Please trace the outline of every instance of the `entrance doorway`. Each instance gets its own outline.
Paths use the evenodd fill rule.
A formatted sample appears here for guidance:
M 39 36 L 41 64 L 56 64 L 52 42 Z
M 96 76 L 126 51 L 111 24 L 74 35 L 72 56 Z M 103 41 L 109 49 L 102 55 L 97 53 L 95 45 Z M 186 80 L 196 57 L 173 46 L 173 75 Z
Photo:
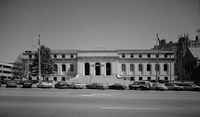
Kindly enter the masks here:
M 111 75 L 111 63 L 106 63 L 106 75 Z
M 101 64 L 100 63 L 96 63 L 95 66 L 95 74 L 97 75 L 101 75 Z
M 89 63 L 85 63 L 85 75 L 90 75 L 90 64 Z

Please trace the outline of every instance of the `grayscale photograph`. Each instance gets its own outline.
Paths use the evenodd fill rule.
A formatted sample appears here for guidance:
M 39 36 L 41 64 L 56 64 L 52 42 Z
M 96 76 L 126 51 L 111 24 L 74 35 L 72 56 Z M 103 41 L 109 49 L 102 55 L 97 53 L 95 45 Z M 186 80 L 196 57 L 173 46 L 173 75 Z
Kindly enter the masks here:
M 0 0 L 0 108 L 0 117 L 200 117 L 200 0 Z

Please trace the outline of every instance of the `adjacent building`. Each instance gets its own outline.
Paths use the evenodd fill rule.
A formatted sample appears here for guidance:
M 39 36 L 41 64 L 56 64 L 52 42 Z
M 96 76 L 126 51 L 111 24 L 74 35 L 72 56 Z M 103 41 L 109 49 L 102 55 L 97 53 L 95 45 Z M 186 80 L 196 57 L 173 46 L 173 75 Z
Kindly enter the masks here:
M 0 62 L 0 76 L 1 80 L 6 79 L 11 79 L 13 75 L 12 72 L 13 68 L 12 70 L 13 66 L 13 64 L 4 62 Z

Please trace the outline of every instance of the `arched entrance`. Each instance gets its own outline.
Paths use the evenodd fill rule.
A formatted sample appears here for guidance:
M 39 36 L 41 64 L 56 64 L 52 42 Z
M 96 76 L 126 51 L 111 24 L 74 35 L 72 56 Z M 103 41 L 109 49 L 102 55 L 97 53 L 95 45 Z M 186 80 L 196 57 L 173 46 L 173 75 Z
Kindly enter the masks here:
M 101 64 L 100 63 L 96 63 L 95 66 L 95 74 L 97 75 L 101 75 Z
M 111 75 L 111 63 L 106 63 L 106 75 Z
M 85 63 L 85 75 L 90 75 L 90 64 L 89 63 Z

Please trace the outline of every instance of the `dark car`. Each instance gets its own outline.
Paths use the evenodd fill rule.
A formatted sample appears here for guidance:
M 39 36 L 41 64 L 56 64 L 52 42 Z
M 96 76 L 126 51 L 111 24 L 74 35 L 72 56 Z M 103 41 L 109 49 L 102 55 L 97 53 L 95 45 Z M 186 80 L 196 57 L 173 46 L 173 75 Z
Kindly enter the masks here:
M 109 86 L 109 89 L 124 90 L 126 89 L 126 86 L 118 83 L 116 83 L 114 84 Z
M 149 90 L 150 88 L 150 82 L 146 81 L 136 81 L 138 82 L 134 82 L 134 83 L 129 85 L 129 89 L 140 90 Z
M 184 91 L 200 91 L 200 87 L 199 86 L 192 83 L 175 83 L 179 86 L 182 86 Z
M 59 81 L 61 82 L 57 82 L 55 85 L 55 88 L 62 89 L 73 88 L 73 85 L 70 83 L 65 82 L 63 81 Z
M 181 91 L 185 88 L 183 86 L 179 86 L 174 83 L 165 83 L 165 85 L 168 89 L 169 90 Z
M 32 81 L 28 80 L 24 81 L 23 80 L 22 87 L 23 88 L 32 88 L 32 83 L 33 85 Z
M 91 89 L 105 89 L 106 88 L 103 84 L 99 83 L 93 83 L 86 85 L 86 88 Z
M 17 81 L 13 80 L 10 80 L 6 82 L 6 87 L 9 88 L 16 88 L 17 86 Z

